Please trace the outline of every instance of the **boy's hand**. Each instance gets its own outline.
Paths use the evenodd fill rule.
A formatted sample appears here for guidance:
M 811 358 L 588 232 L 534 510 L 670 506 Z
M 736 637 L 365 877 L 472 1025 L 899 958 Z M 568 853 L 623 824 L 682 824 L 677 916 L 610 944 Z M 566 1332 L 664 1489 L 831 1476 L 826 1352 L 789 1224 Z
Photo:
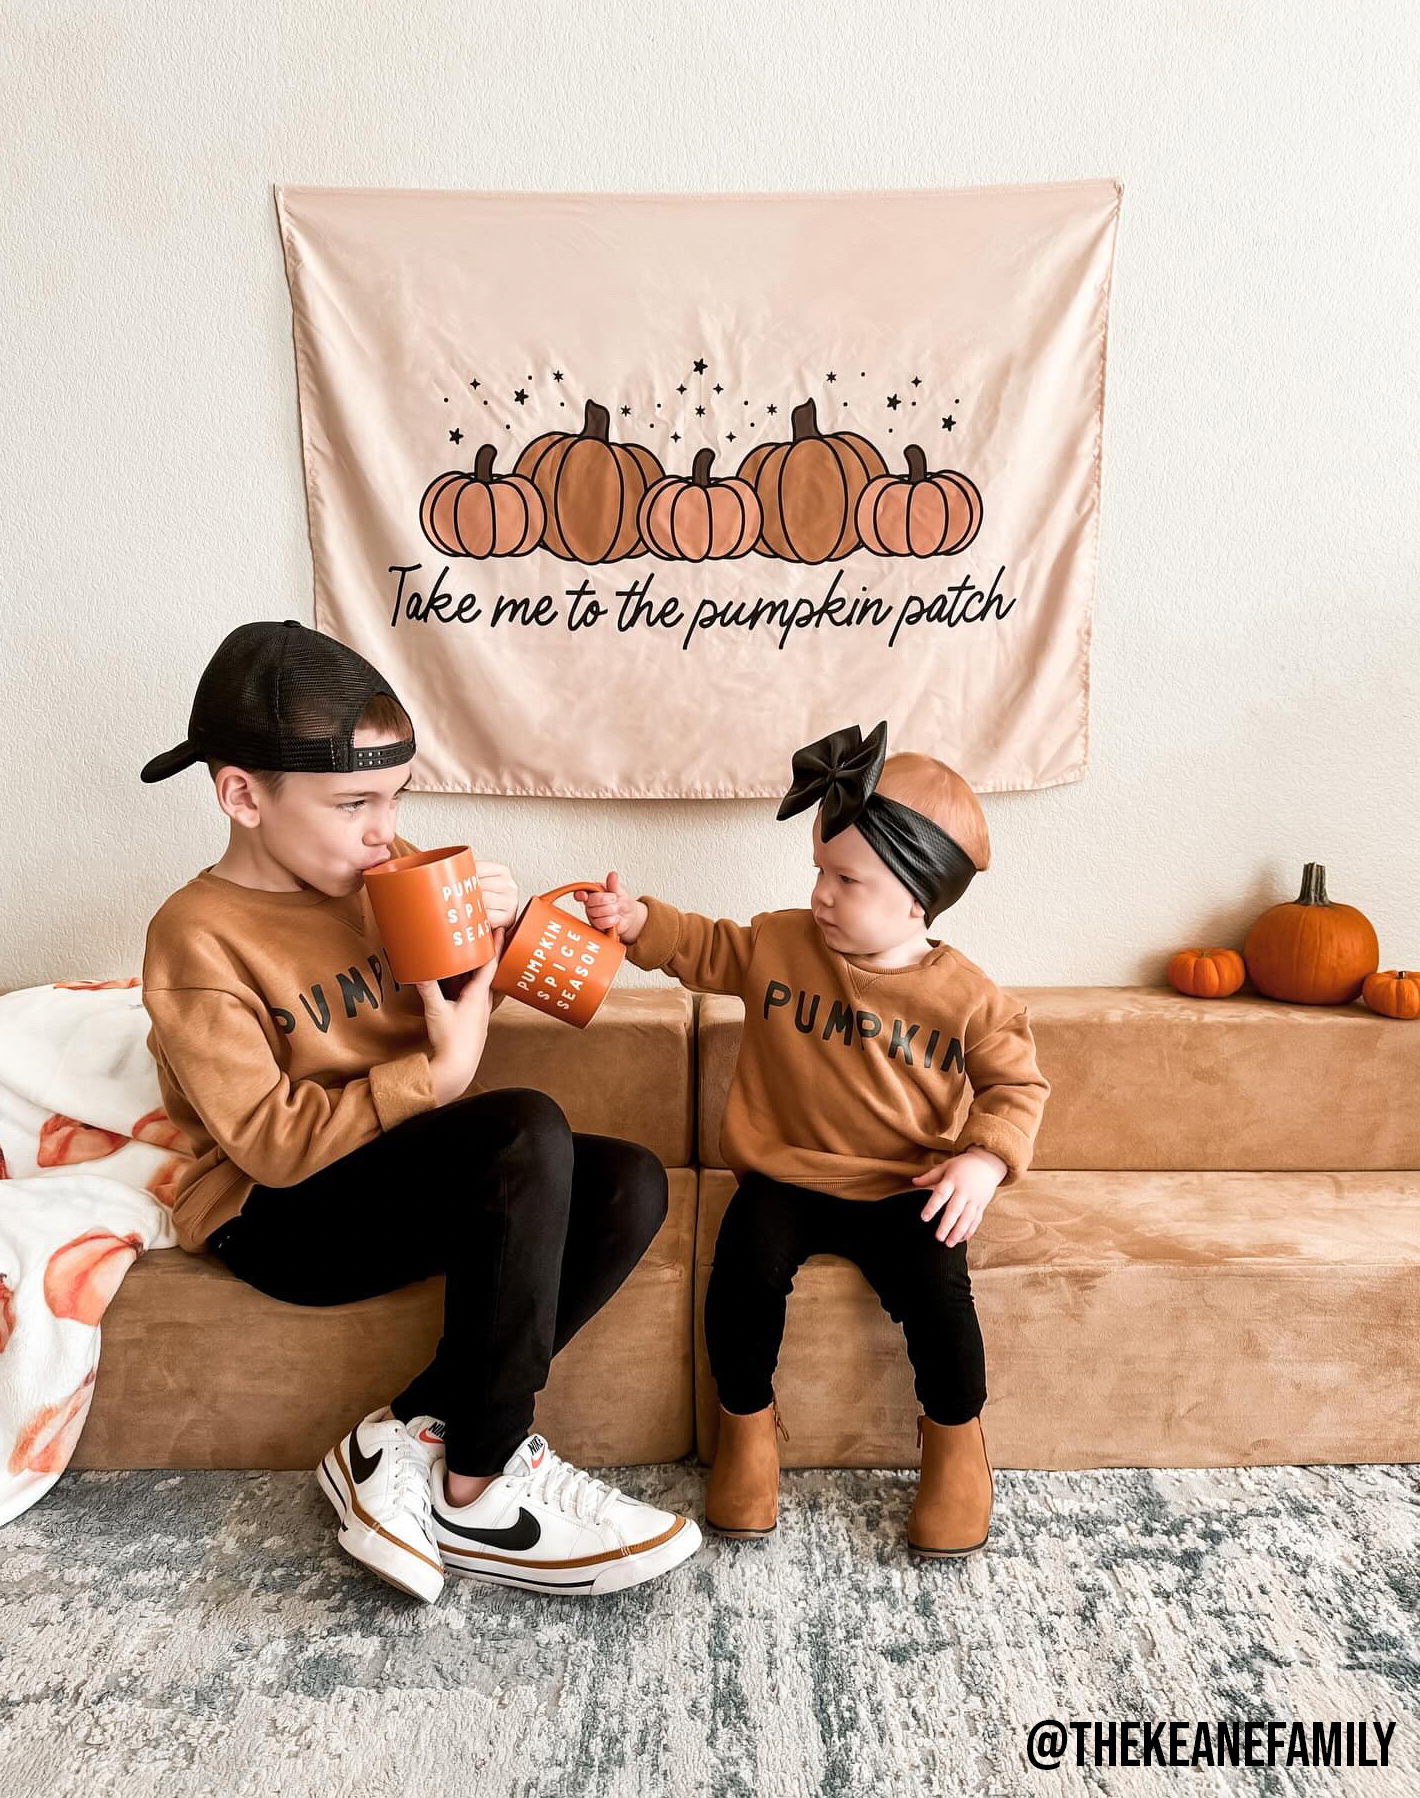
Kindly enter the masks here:
M 645 904 L 624 892 L 619 874 L 612 870 L 607 877 L 607 892 L 578 888 L 573 896 L 583 907 L 591 927 L 618 936 L 625 945 L 634 942 L 644 928 L 649 914 Z
M 502 863 L 475 859 L 475 873 L 490 927 L 497 929 L 511 924 L 517 912 L 518 890 L 509 867 Z
M 442 1106 L 462 1094 L 474 1079 L 486 1045 L 492 1002 L 491 986 L 503 946 L 504 932 L 500 927 L 492 933 L 494 953 L 486 963 L 474 970 L 454 1001 L 445 996 L 437 980 L 414 983 L 424 1007 L 429 1045 L 429 1060 L 436 1104 Z
M 965 1151 L 938 1164 L 915 1177 L 912 1184 L 933 1187 L 921 1216 L 928 1222 L 940 1211 L 941 1217 L 935 1232 L 937 1239 L 950 1246 L 969 1239 L 978 1226 L 985 1209 L 1008 1170 L 1006 1162 L 989 1150 L 974 1145 Z

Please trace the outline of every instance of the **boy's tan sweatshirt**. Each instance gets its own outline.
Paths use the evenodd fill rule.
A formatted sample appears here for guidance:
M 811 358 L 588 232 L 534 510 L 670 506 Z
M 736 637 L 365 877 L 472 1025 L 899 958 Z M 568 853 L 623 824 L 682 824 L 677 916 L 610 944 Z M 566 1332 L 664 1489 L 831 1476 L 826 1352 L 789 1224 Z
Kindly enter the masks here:
M 1027 1170 L 1050 1085 L 1038 1068 L 1026 1007 L 948 943 L 935 942 L 924 962 L 884 971 L 830 950 L 807 909 L 758 913 L 747 926 L 683 911 L 643 894 L 650 916 L 627 954 L 637 967 L 663 970 L 694 991 L 738 995 L 745 1004 L 745 1025 L 722 1124 L 721 1154 L 739 1178 L 751 1171 L 846 1199 L 874 1200 L 909 1188 L 915 1175 L 974 1144 L 993 1151 L 1008 1165 L 1001 1187 L 1016 1183 Z M 970 1086 L 972 1097 L 962 1125 L 952 1130 Z
M 215 875 L 209 865 L 165 901 L 147 927 L 141 994 L 152 1023 L 149 1038 L 165 1112 L 190 1141 L 196 1162 L 183 1172 L 172 1208 L 180 1246 L 197 1253 L 214 1229 L 238 1213 L 254 1185 L 292 1186 L 416 1114 L 435 1108 L 424 1009 L 416 987 L 395 980 L 363 886 L 349 897 L 332 898 L 314 889 L 279 893 L 249 888 Z M 392 854 L 414 853 L 417 846 L 396 837 Z

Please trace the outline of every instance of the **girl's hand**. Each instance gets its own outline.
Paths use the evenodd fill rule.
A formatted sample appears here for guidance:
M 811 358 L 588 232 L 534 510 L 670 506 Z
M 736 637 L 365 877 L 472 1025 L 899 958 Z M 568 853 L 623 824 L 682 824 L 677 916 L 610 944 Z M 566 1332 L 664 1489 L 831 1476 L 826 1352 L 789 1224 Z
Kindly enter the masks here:
M 495 929 L 511 925 L 517 911 L 518 891 L 509 866 L 501 863 L 475 859 L 475 873 L 490 927 Z
M 618 936 L 625 945 L 634 942 L 644 927 L 648 916 L 648 907 L 624 891 L 619 874 L 613 871 L 607 875 L 606 892 L 582 888 L 575 890 L 573 897 L 584 908 L 588 921 L 593 928 Z
M 914 1178 L 912 1184 L 932 1188 L 921 1216 L 928 1223 L 939 1211 L 942 1215 L 935 1231 L 936 1239 L 950 1247 L 968 1239 L 974 1233 L 995 1190 L 1008 1171 L 1006 1162 L 992 1152 L 973 1145 L 961 1154 L 947 1159 Z

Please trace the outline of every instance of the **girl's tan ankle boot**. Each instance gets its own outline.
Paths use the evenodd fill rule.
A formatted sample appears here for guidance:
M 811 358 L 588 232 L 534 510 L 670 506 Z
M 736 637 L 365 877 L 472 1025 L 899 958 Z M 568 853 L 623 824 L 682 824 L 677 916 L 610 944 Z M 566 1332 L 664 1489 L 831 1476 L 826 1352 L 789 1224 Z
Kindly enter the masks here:
M 922 1415 L 917 1426 L 922 1458 L 918 1492 L 908 1521 L 908 1546 L 919 1554 L 938 1557 L 960 1557 L 982 1549 L 986 1544 L 995 1486 L 979 1416 L 959 1425 L 942 1426 Z
M 767 1535 L 776 1527 L 779 1480 L 779 1466 L 776 1431 L 789 1440 L 774 1402 L 753 1414 L 737 1415 L 720 1408 L 719 1437 L 706 1491 L 706 1522 L 708 1527 L 729 1537 L 753 1537 Z

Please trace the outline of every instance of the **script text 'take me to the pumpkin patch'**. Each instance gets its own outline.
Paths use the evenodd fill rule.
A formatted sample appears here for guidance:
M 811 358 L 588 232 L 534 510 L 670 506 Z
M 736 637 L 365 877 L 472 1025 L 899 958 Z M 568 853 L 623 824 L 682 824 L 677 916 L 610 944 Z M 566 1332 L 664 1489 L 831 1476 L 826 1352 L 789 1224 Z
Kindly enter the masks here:
M 682 632 L 679 646 L 687 652 L 698 635 L 723 630 L 776 632 L 781 651 L 796 632 L 823 628 L 890 629 L 889 647 L 895 646 L 901 631 L 921 625 L 955 626 L 1003 621 L 1017 603 L 1018 594 L 1006 599 L 1000 588 L 1005 566 L 999 566 L 988 591 L 980 588 L 969 573 L 933 596 L 910 593 L 895 601 L 875 595 L 840 592 L 844 571 L 839 567 L 821 596 L 717 600 L 705 595 L 693 603 L 678 595 L 653 593 L 658 570 L 613 590 L 605 602 L 588 578 L 556 599 L 552 594 L 512 596 L 500 594 L 488 606 L 472 591 L 457 595 L 445 588 L 450 566 L 444 565 L 426 594 L 414 578 L 422 574 L 423 564 L 389 566 L 397 584 L 390 621 L 392 630 L 402 623 L 474 624 L 486 619 L 489 630 L 510 626 L 537 629 L 562 627 L 573 634 L 613 618 L 617 633 L 640 629 Z

